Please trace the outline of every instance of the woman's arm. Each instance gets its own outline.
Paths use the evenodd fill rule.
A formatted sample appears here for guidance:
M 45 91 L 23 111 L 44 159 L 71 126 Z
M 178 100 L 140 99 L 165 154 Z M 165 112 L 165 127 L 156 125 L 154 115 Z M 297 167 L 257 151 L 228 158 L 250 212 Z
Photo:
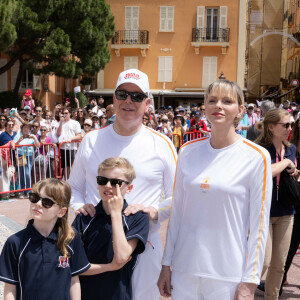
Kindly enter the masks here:
M 35 135 L 31 134 L 30 133 L 30 137 L 34 140 L 34 143 L 36 148 L 40 148 L 40 143 L 36 137 Z
M 81 289 L 80 285 L 79 276 L 74 276 L 71 278 L 70 293 L 70 299 L 73 300 L 80 300 L 81 298 Z
M 4 300 L 15 300 L 16 298 L 16 294 L 17 290 L 16 285 L 10 284 L 5 282 L 4 285 Z
M 287 172 L 291 174 L 289 175 L 297 175 L 298 172 L 294 163 L 289 159 L 285 159 L 277 163 L 273 163 L 271 166 L 272 173 L 272 177 L 274 177 L 278 175 L 284 170 L 287 168 L 288 168 Z
M 35 107 L 35 103 L 34 99 L 31 99 L 32 106 L 33 110 Z

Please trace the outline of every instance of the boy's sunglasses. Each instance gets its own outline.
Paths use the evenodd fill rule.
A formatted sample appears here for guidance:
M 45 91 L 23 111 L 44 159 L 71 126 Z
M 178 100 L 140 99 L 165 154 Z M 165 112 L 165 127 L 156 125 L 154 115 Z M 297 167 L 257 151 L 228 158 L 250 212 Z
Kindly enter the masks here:
M 109 181 L 112 187 L 116 187 L 117 183 L 118 184 L 120 188 L 123 182 L 126 184 L 128 184 L 130 183 L 126 181 L 121 179 L 112 179 L 101 176 L 96 176 L 97 180 L 97 184 L 101 186 L 103 186 L 107 184 Z
M 283 127 L 287 129 L 291 127 L 292 125 L 292 124 L 288 122 L 289 123 L 279 123 L 277 124 L 281 124 Z
M 148 97 L 144 94 L 139 92 L 130 92 L 123 90 L 116 90 L 115 93 L 116 99 L 119 100 L 126 100 L 126 98 L 130 95 L 132 101 L 135 102 L 139 102 L 139 103 L 143 101 L 143 100 Z
M 58 203 L 53 200 L 48 198 L 41 198 L 38 194 L 34 193 L 29 193 L 29 201 L 32 203 L 37 203 L 40 199 L 42 202 L 42 206 L 47 209 L 52 207 L 55 203 L 56 204 Z

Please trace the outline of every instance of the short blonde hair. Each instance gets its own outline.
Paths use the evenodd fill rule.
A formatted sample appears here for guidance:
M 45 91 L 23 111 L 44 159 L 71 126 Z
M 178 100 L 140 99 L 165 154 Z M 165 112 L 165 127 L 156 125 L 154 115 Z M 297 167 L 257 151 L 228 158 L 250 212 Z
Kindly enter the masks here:
M 209 85 L 205 92 L 204 102 L 205 101 L 206 103 L 206 101 L 211 94 L 225 93 L 229 95 L 234 99 L 236 99 L 239 107 L 243 105 L 244 107 L 244 96 L 243 92 L 237 83 L 232 81 L 222 79 L 214 82 Z M 235 119 L 234 124 L 236 127 L 239 123 L 241 119 L 242 120 L 244 115 L 243 112 L 240 117 Z
M 111 157 L 109 158 L 104 160 L 98 167 L 98 174 L 99 176 L 100 172 L 106 170 L 114 168 L 120 168 L 124 171 L 124 175 L 127 181 L 131 183 L 136 177 L 136 174 L 134 168 L 130 162 L 125 158 L 121 157 Z

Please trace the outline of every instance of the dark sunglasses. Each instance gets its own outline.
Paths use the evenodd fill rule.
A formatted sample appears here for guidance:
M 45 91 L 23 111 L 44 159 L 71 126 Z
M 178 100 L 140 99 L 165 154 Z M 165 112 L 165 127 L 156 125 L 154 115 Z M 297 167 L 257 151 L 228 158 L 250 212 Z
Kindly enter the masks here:
M 1 121 L 6 121 L 6 119 L 1 119 Z
M 46 132 L 48 130 L 44 129 L 39 130 L 42 132 Z
M 84 124 L 84 126 L 92 127 L 92 126 L 88 124 Z
M 34 128 L 38 128 L 40 126 L 35 125 L 31 126 Z
M 48 198 L 41 198 L 38 194 L 34 193 L 29 193 L 29 201 L 32 203 L 37 203 L 40 199 L 42 202 L 42 206 L 47 209 L 52 207 L 55 203 L 56 204 L 58 203 L 53 200 Z
M 42 110 L 36 110 L 36 112 L 42 112 Z
M 281 124 L 283 127 L 287 129 L 291 127 L 292 125 L 292 124 L 288 122 L 289 123 L 279 123 L 277 124 Z
M 126 181 L 121 179 L 112 179 L 101 176 L 96 176 L 97 182 L 98 185 L 103 186 L 107 184 L 109 181 L 112 187 L 116 187 L 117 183 L 121 188 L 123 181 L 125 184 L 129 184 L 130 183 Z
M 139 102 L 139 103 L 143 101 L 143 100 L 148 97 L 144 94 L 139 92 L 130 92 L 123 90 L 116 90 L 115 93 L 117 100 L 126 100 L 129 95 L 130 95 L 132 101 L 135 102 Z

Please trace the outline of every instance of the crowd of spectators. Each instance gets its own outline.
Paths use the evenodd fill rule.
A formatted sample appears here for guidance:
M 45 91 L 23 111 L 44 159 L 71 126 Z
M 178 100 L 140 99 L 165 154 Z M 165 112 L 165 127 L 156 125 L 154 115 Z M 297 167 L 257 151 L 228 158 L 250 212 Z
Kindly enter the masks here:
M 18 112 L 8 108 L 0 112 L 0 146 L 9 145 L 12 149 L 16 145 L 35 144 L 35 149 L 28 148 L 26 152 L 16 151 L 16 156 L 28 156 L 27 165 L 16 169 L 17 176 L 14 183 L 10 182 L 11 190 L 29 188 L 30 184 L 47 177 L 54 177 L 56 161 L 53 148 L 44 144 L 56 144 L 66 142 L 61 148 L 61 154 L 63 174 L 68 178 L 77 145 L 69 142 L 79 142 L 87 132 L 106 126 L 115 122 L 115 114 L 113 104 L 105 105 L 103 98 L 91 98 L 85 107 L 79 107 L 79 100 L 75 98 L 76 108 L 71 108 L 70 99 L 66 99 L 65 104 L 57 103 L 53 111 L 46 110 L 37 104 L 32 98 L 32 90 L 26 90 L 21 105 L 21 111 Z M 203 103 L 195 103 L 187 107 L 180 106 L 175 107 L 169 106 L 161 106 L 155 110 L 152 104 L 143 117 L 143 124 L 163 134 L 172 139 L 177 152 L 183 143 L 189 140 L 210 135 L 210 125 L 205 114 L 205 107 Z M 235 130 L 244 137 L 254 141 L 258 137 L 259 133 L 254 124 L 263 119 L 263 114 L 276 106 L 285 109 L 290 113 L 291 123 L 295 122 L 299 113 L 298 105 L 285 100 L 282 104 L 265 101 L 259 105 L 252 103 L 245 105 L 244 116 Z M 16 195 L 23 198 L 27 192 L 18 194 Z M 17 164 L 12 156 L 12 166 Z M 1 197 L 7 198 L 8 194 Z

